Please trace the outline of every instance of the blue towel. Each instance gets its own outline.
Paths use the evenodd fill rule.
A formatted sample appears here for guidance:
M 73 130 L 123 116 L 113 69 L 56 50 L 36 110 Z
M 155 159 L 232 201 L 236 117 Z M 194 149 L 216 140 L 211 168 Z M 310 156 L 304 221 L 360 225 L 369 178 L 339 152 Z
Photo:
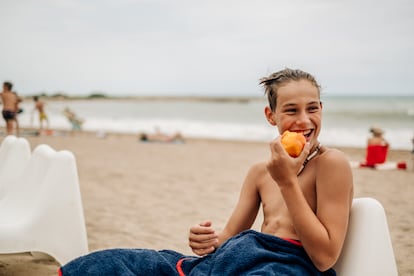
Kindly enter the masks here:
M 61 268 L 62 276 L 79 275 L 167 275 L 188 276 L 221 275 L 290 275 L 294 276 L 303 275 L 337 275 L 333 269 L 323 272 L 318 271 L 307 255 L 302 246 L 298 245 L 271 235 L 260 233 L 253 230 L 247 230 L 232 238 L 226 242 L 213 253 L 203 257 L 187 256 L 171 250 L 164 250 L 158 251 L 146 249 L 114 249 L 98 251 L 76 259 Z

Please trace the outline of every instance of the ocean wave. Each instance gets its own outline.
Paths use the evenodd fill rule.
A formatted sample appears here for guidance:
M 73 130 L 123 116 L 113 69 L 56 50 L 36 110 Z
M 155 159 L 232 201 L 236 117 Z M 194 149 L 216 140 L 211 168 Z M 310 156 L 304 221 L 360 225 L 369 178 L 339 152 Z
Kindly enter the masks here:
M 150 103 L 140 102 L 99 102 L 91 101 L 55 102 L 47 103 L 46 111 L 49 116 L 50 126 L 55 129 L 70 129 L 71 125 L 61 112 L 67 105 L 86 121 L 82 127 L 88 131 L 102 131 L 138 134 L 142 132 L 153 133 L 157 127 L 166 133 L 180 132 L 186 137 L 234 140 L 261 141 L 269 141 L 277 136 L 277 131 L 266 122 L 263 112 L 264 103 L 258 102 L 252 102 L 247 104 L 207 102 L 154 102 Z M 414 122 L 412 116 L 401 114 L 397 116 L 392 116 L 382 110 L 385 102 L 381 101 L 376 108 L 371 107 L 363 112 L 356 113 L 339 111 L 332 112 L 334 104 L 324 109 L 323 120 L 323 128 L 320 134 L 320 141 L 326 145 L 341 146 L 364 147 L 369 134 L 368 129 L 374 125 L 381 127 L 385 130 L 385 136 L 393 148 L 411 150 L 414 133 Z M 38 127 L 38 118 L 33 111 L 33 104 L 26 103 L 22 105 L 25 112 L 18 116 L 21 127 Z M 362 104 L 358 101 L 348 101 L 341 110 L 350 109 L 353 103 Z M 405 109 L 409 114 L 413 113 L 412 107 Z M 400 106 L 407 103 L 399 102 Z M 373 115 L 367 115 L 370 111 Z

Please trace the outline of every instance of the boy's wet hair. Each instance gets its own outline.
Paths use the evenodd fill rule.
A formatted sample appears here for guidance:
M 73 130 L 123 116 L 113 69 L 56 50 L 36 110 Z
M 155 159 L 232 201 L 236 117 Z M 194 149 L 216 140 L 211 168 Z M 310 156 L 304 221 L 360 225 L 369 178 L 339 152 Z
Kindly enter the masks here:
M 13 84 L 11 82 L 7 81 L 2 84 L 6 87 L 7 87 L 7 89 L 11 91 L 13 86 Z
M 272 111 L 275 111 L 277 102 L 277 90 L 282 86 L 291 81 L 308 80 L 320 91 L 320 86 L 314 77 L 310 74 L 306 72 L 299 69 L 292 69 L 286 68 L 282 70 L 274 73 L 273 73 L 267 77 L 261 78 L 259 84 L 263 86 L 265 90 L 265 94 L 268 99 L 269 105 Z

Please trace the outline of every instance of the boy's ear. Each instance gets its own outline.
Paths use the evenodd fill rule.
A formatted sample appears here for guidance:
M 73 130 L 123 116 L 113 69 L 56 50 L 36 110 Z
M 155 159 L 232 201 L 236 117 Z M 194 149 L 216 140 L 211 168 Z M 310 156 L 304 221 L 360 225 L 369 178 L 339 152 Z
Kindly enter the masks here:
M 269 106 L 266 106 L 264 112 L 267 120 L 271 125 L 275 126 L 276 124 L 273 111 L 271 109 Z

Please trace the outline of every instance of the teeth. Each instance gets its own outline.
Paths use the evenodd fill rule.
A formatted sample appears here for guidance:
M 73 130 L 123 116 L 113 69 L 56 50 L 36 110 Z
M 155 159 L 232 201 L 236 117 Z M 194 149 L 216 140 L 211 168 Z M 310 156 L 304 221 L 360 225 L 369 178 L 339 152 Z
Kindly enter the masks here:
M 311 129 L 304 131 L 296 131 L 297 133 L 301 133 L 305 136 L 307 136 L 311 134 L 313 130 Z
M 311 130 L 307 130 L 309 131 L 305 131 L 304 130 L 303 135 L 307 136 L 308 135 L 313 131 Z

